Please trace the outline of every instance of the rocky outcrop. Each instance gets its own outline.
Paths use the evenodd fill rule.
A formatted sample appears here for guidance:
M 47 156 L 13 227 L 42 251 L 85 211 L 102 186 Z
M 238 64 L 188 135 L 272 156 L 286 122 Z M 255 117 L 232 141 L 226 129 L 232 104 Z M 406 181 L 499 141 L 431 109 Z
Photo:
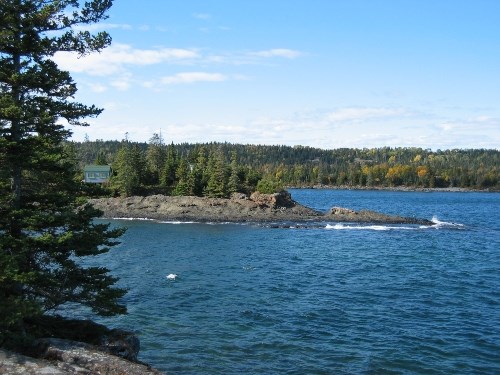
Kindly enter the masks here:
M 321 217 L 321 213 L 298 204 L 292 200 L 288 192 L 273 194 L 254 194 L 250 197 L 239 194 L 234 195 L 229 199 L 188 196 L 173 196 L 155 195 L 144 197 L 110 198 L 95 199 L 90 201 L 94 206 L 104 212 L 104 216 L 110 218 L 145 218 L 168 221 L 224 222 L 265 222 L 295 220 L 301 221 Z
M 89 344 L 67 340 L 52 338 L 42 339 L 37 342 L 40 350 L 36 358 L 4 350 L 0 350 L 0 374 L 21 374 L 36 375 L 40 374 L 55 375 L 71 375 L 75 374 L 84 375 L 98 374 L 119 375 L 123 374 L 134 375 L 158 375 L 162 373 L 144 364 L 132 362 L 123 358 L 101 351 L 99 348 Z
M 127 374 L 161 374 L 160 372 L 141 362 L 137 359 L 140 347 L 139 339 L 133 333 L 118 329 L 110 329 L 102 325 L 89 320 L 75 320 L 54 316 L 43 316 L 26 322 L 27 331 L 33 336 L 46 335 L 48 336 L 36 339 L 29 345 L 16 348 L 16 352 L 0 349 L 0 374 L 106 374 L 110 375 Z
M 259 192 L 255 192 L 250 196 L 250 200 L 258 204 L 260 208 L 283 209 L 295 207 L 296 203 L 291 199 L 291 195 L 287 191 L 283 191 L 279 193 L 269 194 L 263 194 Z
M 319 212 L 299 204 L 293 200 L 288 192 L 284 191 L 280 193 L 270 194 L 253 193 L 250 197 L 243 194 L 233 194 L 230 199 L 187 196 L 172 196 L 154 195 L 145 197 L 105 198 L 90 200 L 93 205 L 104 212 L 104 217 L 111 218 L 144 218 L 167 221 L 222 222 L 285 222 L 326 221 L 384 223 L 432 225 L 433 223 L 429 220 L 387 215 L 371 211 L 355 211 L 344 208 L 335 207 L 326 213 Z
M 325 218 L 338 222 L 362 222 L 373 223 L 396 224 L 409 224 L 432 225 L 431 221 L 423 219 L 411 218 L 392 215 L 388 215 L 373 211 L 366 210 L 356 211 L 340 207 L 333 207 L 325 214 Z

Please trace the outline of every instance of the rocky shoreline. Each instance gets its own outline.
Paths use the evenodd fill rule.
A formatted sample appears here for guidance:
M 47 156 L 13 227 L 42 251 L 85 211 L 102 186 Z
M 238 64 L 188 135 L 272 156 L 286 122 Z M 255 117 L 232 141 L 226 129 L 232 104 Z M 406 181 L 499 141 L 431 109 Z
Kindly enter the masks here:
M 257 192 L 249 196 L 242 194 L 233 194 L 230 199 L 187 196 L 173 196 L 155 195 L 143 197 L 137 196 L 122 198 L 106 198 L 94 199 L 89 202 L 103 212 L 105 218 L 125 218 L 148 219 L 163 221 L 196 222 L 233 222 L 237 223 L 246 222 L 268 223 L 285 222 L 338 222 L 402 224 L 434 225 L 430 220 L 390 215 L 372 211 L 355 211 L 347 208 L 333 207 L 326 213 L 317 211 L 299 204 L 293 200 L 288 192 L 284 191 L 276 194 L 261 194 Z
M 161 372 L 142 362 L 137 359 L 140 348 L 139 339 L 133 333 L 118 329 L 109 329 L 104 326 L 88 320 L 70 320 L 57 317 L 45 316 L 36 323 L 36 330 L 47 335 L 36 339 L 28 344 L 9 350 L 0 347 L 0 374 L 19 374 L 36 375 L 40 374 L 53 375 L 81 375 L 102 374 L 117 375 L 121 374 L 136 375 L 161 375 Z

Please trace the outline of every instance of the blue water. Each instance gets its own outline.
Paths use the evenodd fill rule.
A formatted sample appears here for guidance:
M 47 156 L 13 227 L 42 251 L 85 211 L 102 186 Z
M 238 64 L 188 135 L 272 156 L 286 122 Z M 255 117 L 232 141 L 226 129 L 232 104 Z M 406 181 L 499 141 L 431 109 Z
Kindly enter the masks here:
M 98 259 L 121 278 L 120 285 L 131 289 L 125 299 L 130 314 L 101 321 L 108 325 L 133 330 L 141 339 L 140 359 L 170 374 L 499 374 L 500 368 L 500 193 L 437 193 L 330 190 L 291 190 L 294 200 L 320 210 L 338 206 L 433 219 L 437 224 L 429 229 L 416 226 L 393 226 L 322 223 L 305 227 L 276 228 L 249 224 L 179 224 L 144 221 L 114 221 L 113 225 L 128 227 L 121 244 Z M 176 280 L 165 278 L 170 274 L 177 274 Z

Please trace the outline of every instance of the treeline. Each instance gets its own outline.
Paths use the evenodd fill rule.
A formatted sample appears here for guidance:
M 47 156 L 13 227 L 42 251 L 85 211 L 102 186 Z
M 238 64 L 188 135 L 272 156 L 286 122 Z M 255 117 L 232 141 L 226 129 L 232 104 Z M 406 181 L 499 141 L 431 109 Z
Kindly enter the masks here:
M 159 135 L 155 134 L 148 143 L 141 143 L 125 141 L 90 141 L 72 144 L 80 164 L 111 164 L 114 172 L 112 186 L 121 194 L 125 195 L 155 192 L 183 195 L 227 196 L 235 191 L 250 192 L 257 189 L 258 183 L 260 191 L 276 189 L 282 186 L 311 186 L 316 185 L 376 187 L 388 187 L 403 186 L 429 188 L 458 187 L 462 188 L 500 190 L 499 172 L 500 152 L 496 150 L 476 149 L 431 150 L 419 148 L 389 148 L 356 149 L 346 148 L 330 150 L 299 146 L 274 146 L 221 143 L 189 144 L 165 144 Z

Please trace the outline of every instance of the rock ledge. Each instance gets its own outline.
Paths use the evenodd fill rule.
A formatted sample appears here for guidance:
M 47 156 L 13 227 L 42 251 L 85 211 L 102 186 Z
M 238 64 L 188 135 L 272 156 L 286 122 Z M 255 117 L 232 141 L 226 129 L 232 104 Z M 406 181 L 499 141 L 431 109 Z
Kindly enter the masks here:
M 40 339 L 37 343 L 42 349 L 37 357 L 32 357 L 2 349 L 0 349 L 0 374 L 19 374 L 36 375 L 40 374 L 51 375 L 87 375 L 100 374 L 117 375 L 121 374 L 136 375 L 159 375 L 162 373 L 142 363 L 133 362 L 117 356 L 101 351 L 98 347 L 88 344 L 68 340 L 52 338 Z
M 292 221 L 296 222 L 317 221 L 327 221 L 367 223 L 408 224 L 433 225 L 429 220 L 388 215 L 371 211 L 361 211 L 357 212 L 349 209 L 336 207 L 325 213 L 317 211 L 299 204 L 293 200 L 288 192 L 284 191 L 280 193 L 270 194 L 253 193 L 250 197 L 240 194 L 234 194 L 230 199 L 187 196 L 173 196 L 155 195 L 143 197 L 137 196 L 122 198 L 106 198 L 94 199 L 90 201 L 94 206 L 104 212 L 104 218 L 142 218 L 165 221 L 224 222 L 281 222 Z

